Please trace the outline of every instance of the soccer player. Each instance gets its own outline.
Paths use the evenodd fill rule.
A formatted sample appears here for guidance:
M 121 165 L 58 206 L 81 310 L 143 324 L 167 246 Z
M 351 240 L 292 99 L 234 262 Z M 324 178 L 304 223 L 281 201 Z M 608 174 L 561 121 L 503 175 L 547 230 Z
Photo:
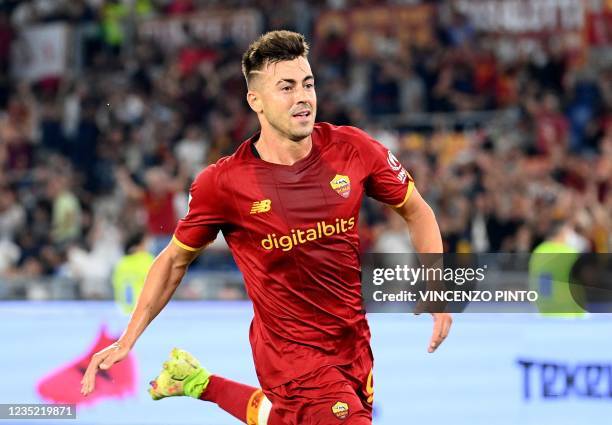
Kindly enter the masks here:
M 221 230 L 243 275 L 255 311 L 249 334 L 260 390 L 210 375 L 187 353 L 175 349 L 150 393 L 156 398 L 171 395 L 189 395 L 214 402 L 248 424 L 329 424 L 341 421 L 349 425 L 371 425 L 373 390 L 370 332 L 362 306 L 359 252 L 358 219 L 362 196 L 367 195 L 389 205 L 404 218 L 416 250 L 421 253 L 442 253 L 441 235 L 433 212 L 416 190 L 412 178 L 390 151 L 357 128 L 315 122 L 317 107 L 314 78 L 307 58 L 308 46 L 302 35 L 287 31 L 274 31 L 261 36 L 245 53 L 241 62 L 248 89 L 247 102 L 260 119 L 261 131 L 243 143 L 234 154 L 204 169 L 191 185 L 189 211 L 179 222 L 172 241 L 152 264 L 145 286 L 125 332 L 116 343 L 94 355 L 81 383 L 83 395 L 92 392 L 97 369 L 107 369 L 126 356 L 144 330 L 170 299 L 189 265 Z M 433 314 L 434 327 L 428 351 L 433 352 L 447 336 L 452 322 L 449 314 Z

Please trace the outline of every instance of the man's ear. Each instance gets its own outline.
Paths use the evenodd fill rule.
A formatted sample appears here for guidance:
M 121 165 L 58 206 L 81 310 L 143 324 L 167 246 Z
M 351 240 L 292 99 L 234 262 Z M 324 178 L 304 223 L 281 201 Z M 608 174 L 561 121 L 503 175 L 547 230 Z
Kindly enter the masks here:
M 250 107 L 253 111 L 257 113 L 261 113 L 263 110 L 263 105 L 259 95 L 256 91 L 250 90 L 247 93 L 247 101 Z

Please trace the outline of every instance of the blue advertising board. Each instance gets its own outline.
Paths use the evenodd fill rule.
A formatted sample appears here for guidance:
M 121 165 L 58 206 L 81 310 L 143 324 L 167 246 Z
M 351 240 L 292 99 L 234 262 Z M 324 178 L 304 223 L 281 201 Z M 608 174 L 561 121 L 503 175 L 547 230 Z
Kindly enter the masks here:
M 431 317 L 400 314 L 371 314 L 369 318 L 373 335 L 372 343 L 375 357 L 375 425 L 414 423 L 466 425 L 479 424 L 517 425 L 532 424 L 574 425 L 579 424 L 608 424 L 612 411 L 612 320 L 611 315 L 593 315 L 578 320 L 522 314 L 457 314 L 449 337 L 435 354 L 426 353 L 432 326 Z M 252 315 L 251 305 L 243 302 L 171 302 L 142 336 L 128 360 L 110 370 L 96 392 L 84 404 L 78 399 L 79 380 L 90 353 L 118 337 L 128 320 L 111 302 L 0 302 L 0 361 L 3 383 L 0 387 L 0 403 L 78 402 L 76 424 L 166 424 L 231 425 L 239 422 L 213 404 L 185 398 L 151 401 L 146 391 L 150 379 L 157 375 L 171 348 L 177 346 L 191 351 L 214 373 L 257 386 L 248 339 L 248 329 Z M 39 421 L 49 425 L 51 420 Z

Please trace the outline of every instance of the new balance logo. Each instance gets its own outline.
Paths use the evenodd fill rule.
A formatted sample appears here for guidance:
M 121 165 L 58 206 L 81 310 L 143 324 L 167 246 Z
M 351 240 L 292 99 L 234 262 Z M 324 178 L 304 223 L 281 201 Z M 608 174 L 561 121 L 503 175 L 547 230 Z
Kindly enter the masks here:
M 271 200 L 269 199 L 264 199 L 266 200 L 259 201 L 255 201 L 252 205 L 250 212 L 250 214 L 254 214 L 263 213 L 267 212 L 271 210 Z

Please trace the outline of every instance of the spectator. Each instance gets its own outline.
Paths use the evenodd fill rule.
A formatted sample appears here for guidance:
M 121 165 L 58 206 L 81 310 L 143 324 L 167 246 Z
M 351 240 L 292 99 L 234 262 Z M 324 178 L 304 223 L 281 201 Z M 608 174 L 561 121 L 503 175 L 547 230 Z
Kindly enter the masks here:
M 177 220 L 174 201 L 175 195 L 184 189 L 184 181 L 183 177 L 171 178 L 163 168 L 155 167 L 147 170 L 144 180 L 144 187 L 140 186 L 133 181 L 126 169 L 119 169 L 117 173 L 117 179 L 121 188 L 129 200 L 143 205 L 146 212 L 146 220 L 148 232 L 152 237 L 153 241 L 151 249 L 154 254 L 158 254 L 165 247 L 172 237 Z
M 208 142 L 200 128 L 192 125 L 185 130 L 185 137 L 178 142 L 175 147 L 174 153 L 182 168 L 185 167 L 187 174 L 194 178 L 202 169 L 206 163 L 206 160 L 208 148 Z
M 81 237 L 81 226 L 82 212 L 80 203 L 78 199 L 70 189 L 70 175 L 64 174 L 51 175 L 51 180 L 47 183 L 47 193 L 52 203 L 52 221 L 51 234 L 53 242 L 59 245 L 64 245 Z
M 21 232 L 25 223 L 25 211 L 22 205 L 17 202 L 17 197 L 14 191 L 9 188 L 0 188 L 0 240 L 3 239 L 13 240 L 18 233 Z
M 132 311 L 143 287 L 145 278 L 154 259 L 153 255 L 148 251 L 148 239 L 144 231 L 138 231 L 128 237 L 125 243 L 125 254 L 118 262 L 114 270 L 112 279 L 113 283 L 115 301 L 124 314 L 130 314 Z
M 7 170 L 13 173 L 23 174 L 32 167 L 34 151 L 33 143 L 36 130 L 36 123 L 34 119 L 33 107 L 24 100 L 13 97 L 9 102 L 7 112 L 4 116 L 0 116 L 0 142 L 6 151 L 5 166 Z

